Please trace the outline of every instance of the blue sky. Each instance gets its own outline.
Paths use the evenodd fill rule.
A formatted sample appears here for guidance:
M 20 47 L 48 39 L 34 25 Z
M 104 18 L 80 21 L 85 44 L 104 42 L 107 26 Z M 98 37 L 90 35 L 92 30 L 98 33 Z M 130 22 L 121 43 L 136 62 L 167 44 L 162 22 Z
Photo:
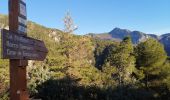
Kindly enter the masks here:
M 26 0 L 27 6 L 27 11 L 28 19 L 35 22 L 48 27 L 60 29 L 62 30 L 64 28 L 63 19 L 67 10 L 71 11 L 71 15 L 74 20 L 75 24 L 79 26 L 78 30 L 74 32 L 77 34 L 96 33 L 110 32 L 109 31 L 116 27 L 133 30 L 138 30 L 147 33 L 152 33 L 160 35 L 161 34 L 170 32 L 170 0 Z M 0 13 L 3 14 L 8 14 L 8 0 L 0 0 Z

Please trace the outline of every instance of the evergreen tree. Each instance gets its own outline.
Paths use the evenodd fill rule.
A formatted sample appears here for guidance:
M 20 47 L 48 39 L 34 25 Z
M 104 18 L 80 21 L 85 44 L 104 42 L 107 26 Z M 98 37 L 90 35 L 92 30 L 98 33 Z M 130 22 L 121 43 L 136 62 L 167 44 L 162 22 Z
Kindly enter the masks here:
M 147 40 L 148 41 L 143 42 L 138 45 L 136 50 L 137 56 L 136 55 L 137 63 L 136 61 L 137 67 L 138 69 L 142 70 L 145 75 L 144 82 L 145 80 L 145 86 L 148 87 L 148 82 L 149 80 L 153 80 L 154 78 L 159 76 L 161 71 L 162 71 L 163 65 L 167 57 L 166 53 L 165 53 L 163 45 L 158 42 L 157 40 L 151 38 Z
M 29 61 L 29 66 L 27 67 L 28 71 L 27 73 L 28 83 L 29 92 L 30 96 L 32 96 L 36 94 L 38 92 L 36 88 L 37 88 L 37 86 L 43 83 L 51 78 L 52 78 L 51 75 L 52 73 L 50 72 L 48 67 L 44 61 L 43 63 L 41 62 Z
M 133 54 L 134 50 L 133 45 L 131 41 L 131 38 L 130 37 L 126 37 L 120 44 L 118 47 L 115 47 L 111 46 L 109 52 L 109 54 L 107 58 L 107 62 L 111 62 L 110 63 L 111 66 L 115 66 L 117 71 L 118 79 L 120 87 L 121 86 L 123 82 L 123 84 L 125 84 L 130 82 L 131 80 L 131 75 L 134 69 L 135 63 L 135 58 Z

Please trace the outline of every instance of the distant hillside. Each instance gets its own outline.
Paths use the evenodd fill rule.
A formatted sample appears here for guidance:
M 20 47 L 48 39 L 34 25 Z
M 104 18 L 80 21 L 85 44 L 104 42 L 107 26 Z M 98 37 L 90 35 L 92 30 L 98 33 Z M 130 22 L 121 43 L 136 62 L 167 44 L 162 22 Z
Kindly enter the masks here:
M 94 54 L 95 46 L 91 38 L 86 36 L 79 36 L 62 32 L 62 31 L 55 29 L 48 28 L 30 21 L 29 20 L 27 24 L 28 28 L 28 36 L 36 39 L 43 40 L 49 51 L 46 59 L 42 62 L 33 61 L 29 61 L 28 69 L 29 77 L 32 77 L 28 81 L 28 87 L 32 96 L 36 95 L 34 94 L 37 90 L 36 86 L 46 81 L 50 78 L 52 78 L 55 80 L 69 80 L 70 83 L 73 79 L 77 81 L 73 83 L 79 84 L 83 87 L 88 85 L 103 86 L 105 78 L 104 79 L 105 74 L 98 70 L 94 65 L 95 61 Z M 8 90 L 9 86 L 9 60 L 6 60 L 0 59 L 0 99 L 1 99 L 4 92 Z M 0 29 L 4 28 L 8 29 L 8 16 L 4 15 L 0 15 Z M 64 84 L 63 88 L 60 86 L 53 87 L 58 89 L 58 87 L 62 89 L 68 87 L 64 87 L 65 83 L 61 83 Z M 1 52 L 1 41 L 0 43 L 0 52 Z M 0 42 L 1 40 L 1 34 L 0 36 Z M 1 53 L 0 53 L 0 57 L 1 57 Z M 56 93 L 60 93 L 62 92 L 58 92 Z M 2 99 L 5 100 L 7 99 Z
M 138 31 L 131 31 L 126 29 L 114 28 L 113 30 L 107 33 L 97 34 L 93 33 L 87 34 L 94 38 L 102 40 L 109 40 L 122 41 L 122 39 L 128 36 L 130 36 L 132 39 L 133 44 L 138 44 L 140 42 L 144 41 L 148 38 L 151 37 L 156 39 L 162 43 L 163 44 L 168 55 L 170 56 L 170 33 L 168 34 L 164 34 L 160 36 L 158 36 L 154 34 L 148 34 Z
M 80 36 L 72 34 L 65 33 L 57 29 L 53 29 L 45 27 L 34 22 L 28 21 L 27 25 L 28 27 L 28 36 L 36 39 L 43 40 L 49 51 L 47 57 L 44 61 L 45 62 L 35 62 L 35 65 L 39 66 L 44 63 L 47 68 L 49 68 L 50 72 L 54 78 L 62 78 L 70 76 L 68 77 L 75 79 L 79 79 L 78 83 L 86 85 L 95 84 L 102 85 L 101 74 L 100 76 L 101 72 L 93 65 L 95 65 L 95 61 L 94 54 L 95 46 L 93 42 L 91 37 L 85 36 Z M 0 74 L 4 75 L 8 78 L 6 74 L 10 74 L 8 73 L 7 73 L 9 69 L 8 64 L 8 60 L 4 60 L 0 59 L 0 71 L 5 71 L 0 73 Z M 0 29 L 4 28 L 8 29 L 8 16 L 0 14 Z M 0 36 L 0 41 L 1 41 L 1 34 Z M 32 67 L 32 64 L 28 65 Z M 91 74 L 95 74 L 93 76 L 93 78 Z M 1 53 L 0 52 L 0 57 L 1 57 Z M 1 42 L 0 45 L 1 48 Z M 1 51 L 1 49 L 0 47 L 0 51 Z M 44 66 L 40 66 L 41 67 L 45 66 L 43 65 Z

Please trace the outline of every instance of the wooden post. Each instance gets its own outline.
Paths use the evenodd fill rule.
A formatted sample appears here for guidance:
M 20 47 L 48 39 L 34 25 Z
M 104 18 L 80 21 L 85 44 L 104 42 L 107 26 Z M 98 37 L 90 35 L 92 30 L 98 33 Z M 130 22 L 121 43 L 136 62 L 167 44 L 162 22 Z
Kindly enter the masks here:
M 26 81 L 26 69 L 27 61 L 17 60 L 10 60 L 10 100 L 28 100 L 27 86 Z M 25 63 L 21 66 L 20 67 L 20 62 Z
M 9 0 L 9 31 L 4 29 L 3 28 L 1 36 L 2 48 L 2 59 L 10 59 L 10 100 L 28 100 L 29 98 L 29 96 L 27 90 L 26 70 L 26 66 L 28 65 L 28 60 L 35 60 L 42 61 L 46 58 L 48 51 L 43 41 L 27 37 L 27 26 L 26 21 L 27 17 L 26 10 L 26 5 L 25 0 Z
M 26 72 L 26 66 L 28 65 L 28 61 L 26 60 L 16 60 L 10 59 L 10 100 L 28 100 L 29 98 L 27 91 L 27 87 Z M 19 12 L 19 8 L 20 0 L 9 0 L 9 30 L 13 32 L 18 33 L 18 28 L 19 24 L 18 20 Z

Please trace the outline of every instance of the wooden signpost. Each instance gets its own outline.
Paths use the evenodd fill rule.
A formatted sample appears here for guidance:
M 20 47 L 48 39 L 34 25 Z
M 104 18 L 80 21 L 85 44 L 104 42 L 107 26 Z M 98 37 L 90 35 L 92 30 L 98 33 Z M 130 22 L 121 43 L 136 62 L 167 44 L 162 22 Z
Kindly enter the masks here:
M 28 65 L 28 61 L 26 60 L 37 60 L 42 61 L 45 59 L 48 52 L 47 48 L 45 46 L 44 42 L 39 40 L 34 39 L 29 37 L 27 37 L 27 18 L 26 5 L 25 1 L 27 0 L 9 0 L 9 30 L 7 30 L 3 29 L 1 33 L 2 47 L 2 58 L 5 59 L 10 59 L 10 100 L 29 100 L 29 96 L 27 90 L 26 70 L 26 66 Z

